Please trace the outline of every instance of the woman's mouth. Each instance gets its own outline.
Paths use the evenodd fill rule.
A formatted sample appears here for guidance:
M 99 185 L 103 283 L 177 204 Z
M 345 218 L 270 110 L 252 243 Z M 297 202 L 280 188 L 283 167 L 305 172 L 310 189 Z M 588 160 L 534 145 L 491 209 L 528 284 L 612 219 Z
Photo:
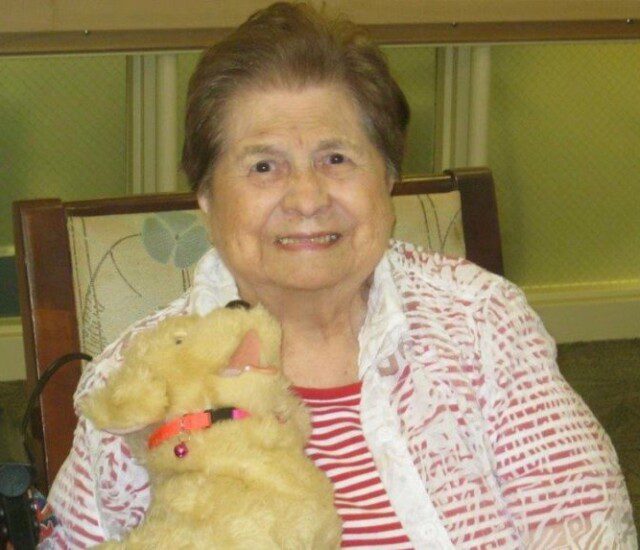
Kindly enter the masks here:
M 317 249 L 326 248 L 332 245 L 341 238 L 341 233 L 317 233 L 315 234 L 300 234 L 281 236 L 276 238 L 275 242 L 279 247 L 291 250 L 308 249 Z

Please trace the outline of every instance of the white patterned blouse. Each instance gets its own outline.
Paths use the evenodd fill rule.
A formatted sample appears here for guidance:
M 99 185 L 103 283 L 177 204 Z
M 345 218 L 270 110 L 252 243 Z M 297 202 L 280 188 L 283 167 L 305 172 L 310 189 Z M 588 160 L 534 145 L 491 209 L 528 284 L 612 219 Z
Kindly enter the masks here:
M 375 271 L 365 322 L 360 332 L 361 425 L 392 506 L 414 548 L 420 549 L 551 548 L 638 549 L 627 491 L 612 444 L 590 410 L 562 377 L 556 364 L 554 343 L 517 287 L 465 260 L 427 254 L 406 243 L 394 242 Z M 97 430 L 85 419 L 80 417 L 72 450 L 61 470 L 48 497 L 60 524 L 42 548 L 85 547 L 120 536 L 143 520 L 150 498 L 146 471 L 134 461 L 123 439 Z M 195 313 L 202 315 L 238 297 L 235 282 L 215 251 L 208 252 L 198 264 L 192 290 L 165 309 L 132 326 L 84 371 L 75 400 L 100 384 L 122 361 L 122 351 L 133 336 L 168 316 Z

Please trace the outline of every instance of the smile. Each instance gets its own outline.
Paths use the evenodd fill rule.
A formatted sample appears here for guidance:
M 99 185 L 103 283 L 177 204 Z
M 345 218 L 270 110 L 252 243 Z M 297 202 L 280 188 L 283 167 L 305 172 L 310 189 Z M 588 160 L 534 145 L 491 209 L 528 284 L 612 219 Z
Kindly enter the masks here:
M 337 241 L 342 236 L 338 233 L 322 233 L 324 234 L 306 235 L 299 235 L 285 236 L 276 238 L 276 243 L 285 247 L 312 245 L 328 245 Z

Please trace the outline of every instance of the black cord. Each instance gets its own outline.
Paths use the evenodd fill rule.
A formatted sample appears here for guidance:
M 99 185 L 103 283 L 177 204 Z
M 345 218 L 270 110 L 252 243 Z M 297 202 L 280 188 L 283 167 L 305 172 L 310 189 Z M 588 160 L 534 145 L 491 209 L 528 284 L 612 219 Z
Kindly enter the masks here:
M 81 359 L 87 361 L 91 361 L 93 357 L 81 352 L 75 352 L 61 356 L 48 365 L 31 392 L 29 396 L 24 414 L 22 419 L 21 430 L 22 443 L 26 454 L 30 463 L 34 465 L 34 457 L 27 443 L 27 431 L 30 423 L 33 410 L 38 398 L 49 380 L 60 368 L 71 361 Z

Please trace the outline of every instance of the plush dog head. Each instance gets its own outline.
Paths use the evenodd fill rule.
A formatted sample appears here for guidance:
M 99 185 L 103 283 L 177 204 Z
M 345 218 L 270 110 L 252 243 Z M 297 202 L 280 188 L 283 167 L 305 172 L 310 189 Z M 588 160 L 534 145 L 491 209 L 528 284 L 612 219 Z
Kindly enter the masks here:
M 286 423 L 296 430 L 302 441 L 309 435 L 308 418 L 300 401 L 291 394 L 288 380 L 282 375 L 280 357 L 281 330 L 277 322 L 263 307 L 248 309 L 216 309 L 205 317 L 187 316 L 167 318 L 155 327 L 136 336 L 125 353 L 122 367 L 108 377 L 106 385 L 88 396 L 80 405 L 81 410 L 98 428 L 117 434 L 136 432 L 148 433 L 150 429 L 186 414 L 227 407 L 243 409 L 256 419 L 264 418 L 280 424 Z M 196 440 L 202 434 L 192 434 Z

